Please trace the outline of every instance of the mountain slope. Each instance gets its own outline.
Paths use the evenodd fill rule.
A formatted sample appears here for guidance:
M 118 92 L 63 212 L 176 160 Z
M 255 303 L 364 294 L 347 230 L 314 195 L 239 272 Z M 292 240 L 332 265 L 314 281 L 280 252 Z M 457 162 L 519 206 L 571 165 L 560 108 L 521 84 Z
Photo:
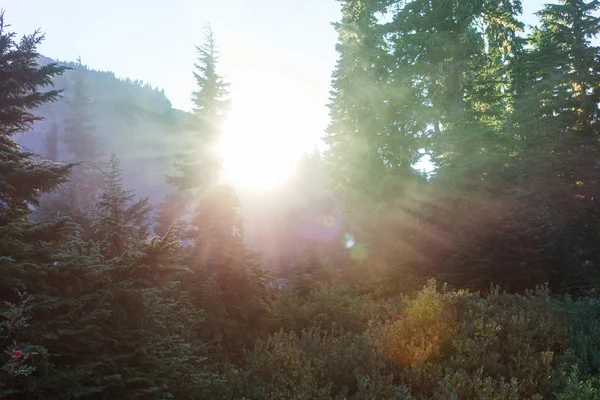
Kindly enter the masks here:
M 74 69 L 55 79 L 54 83 L 57 88 L 65 90 L 65 97 L 68 95 L 75 71 L 85 73 L 87 90 L 93 102 L 94 134 L 100 140 L 104 158 L 108 158 L 110 152 L 115 151 L 125 171 L 124 179 L 127 186 L 135 189 L 139 196 L 150 196 L 154 204 L 160 202 L 168 189 L 163 175 L 170 172 L 177 153 L 182 149 L 186 141 L 182 123 L 188 113 L 174 109 L 162 90 L 158 90 L 143 82 L 117 78 L 112 72 L 97 71 L 82 65 L 66 62 L 58 62 Z M 46 152 L 45 145 L 45 134 L 53 123 L 57 123 L 60 137 L 64 134 L 64 121 L 69 115 L 69 105 L 63 98 L 55 103 L 42 106 L 35 112 L 46 118 L 34 126 L 33 130 L 18 137 L 17 141 L 26 148 L 42 155 Z M 59 145 L 58 157 L 60 161 L 72 160 L 62 141 Z M 42 57 L 39 64 L 52 62 L 50 58 Z

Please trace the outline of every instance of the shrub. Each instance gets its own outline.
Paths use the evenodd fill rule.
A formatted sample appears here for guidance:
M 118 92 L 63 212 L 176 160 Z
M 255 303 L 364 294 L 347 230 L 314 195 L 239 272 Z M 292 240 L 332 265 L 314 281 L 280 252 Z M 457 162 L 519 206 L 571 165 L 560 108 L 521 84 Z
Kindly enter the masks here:
M 341 330 L 328 332 L 312 327 L 299 334 L 280 331 L 263 340 L 258 341 L 254 350 L 247 354 L 247 363 L 243 371 L 237 371 L 230 375 L 235 383 L 235 393 L 228 398 L 245 398 L 253 400 L 294 398 L 305 399 L 412 399 L 407 391 L 394 385 L 393 367 L 387 359 L 376 352 L 363 335 Z
M 556 396 L 556 400 L 569 400 L 573 399 L 582 400 L 596 400 L 600 398 L 600 377 L 589 377 L 583 380 L 581 378 L 577 366 L 573 366 L 570 374 L 563 373 L 564 385 L 561 391 Z
M 375 339 L 381 352 L 396 360 L 404 366 L 400 375 L 400 381 L 410 387 L 413 394 L 419 397 L 442 399 L 470 398 L 477 399 L 537 399 L 552 393 L 560 385 L 560 363 L 556 356 L 567 350 L 568 342 L 567 321 L 557 304 L 552 300 L 546 286 L 523 295 L 500 293 L 498 288 L 492 288 L 491 293 L 485 299 L 477 293 L 449 291 L 445 288 L 440 292 L 436 290 L 435 282 L 431 281 L 423 290 L 404 299 L 403 317 L 374 327 L 369 334 Z
M 357 295 L 342 287 L 343 288 L 330 288 L 313 293 L 302 299 L 290 292 L 284 293 L 272 302 L 272 311 L 278 327 L 286 331 L 300 332 L 308 326 L 317 325 L 325 330 L 340 327 L 347 331 L 356 332 L 364 332 L 372 320 L 384 321 L 395 314 L 399 304 L 394 298 L 387 301 L 377 301 L 368 295 Z

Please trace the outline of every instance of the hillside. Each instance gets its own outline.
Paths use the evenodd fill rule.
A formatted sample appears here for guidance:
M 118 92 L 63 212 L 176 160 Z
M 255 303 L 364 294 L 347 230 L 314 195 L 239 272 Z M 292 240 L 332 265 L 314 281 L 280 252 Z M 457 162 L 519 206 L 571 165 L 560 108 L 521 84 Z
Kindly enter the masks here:
M 141 81 L 117 78 L 113 72 L 95 70 L 91 67 L 71 62 L 58 62 L 73 69 L 54 79 L 55 88 L 64 90 L 62 98 L 54 103 L 45 104 L 36 111 L 44 120 L 36 123 L 33 129 L 17 137 L 18 143 L 43 157 L 45 153 L 45 136 L 53 123 L 57 123 L 60 137 L 64 136 L 64 122 L 69 116 L 69 105 L 67 101 L 75 72 L 83 73 L 87 90 L 93 104 L 94 135 L 100 140 L 104 160 L 114 151 L 121 160 L 125 187 L 135 190 L 138 197 L 148 196 L 152 204 L 159 204 L 172 189 L 167 183 L 165 175 L 173 173 L 173 165 L 189 141 L 184 125 L 188 113 L 174 108 L 162 90 Z M 321 207 L 318 198 L 324 196 L 325 184 L 322 180 L 314 178 L 321 172 L 314 169 L 307 174 L 301 167 L 295 177 L 278 189 L 267 191 L 258 191 L 236 187 L 236 194 L 240 197 L 246 244 L 261 252 L 265 267 L 271 270 L 289 269 L 289 260 L 302 252 L 305 246 L 314 241 L 308 232 L 318 229 L 314 226 Z M 60 140 L 58 161 L 73 160 L 64 143 Z M 41 66 L 52 62 L 51 58 L 42 57 L 40 61 Z M 303 205 L 297 204 L 300 198 Z
M 149 196 L 154 204 L 160 202 L 168 190 L 164 177 L 171 169 L 177 153 L 185 141 L 182 126 L 186 113 L 180 110 L 174 109 L 162 90 L 157 89 L 146 83 L 129 79 L 118 79 L 113 72 L 98 71 L 86 66 L 70 62 L 59 62 L 73 69 L 54 79 L 55 88 L 64 90 L 63 98 L 54 103 L 45 104 L 35 111 L 46 119 L 35 124 L 33 129 L 17 137 L 17 142 L 26 148 L 44 155 L 45 134 L 53 123 L 58 123 L 59 135 L 63 135 L 64 120 L 69 117 L 69 107 L 65 99 L 68 94 L 73 75 L 77 71 L 84 73 L 86 86 L 93 103 L 93 112 L 94 134 L 102 144 L 102 150 L 106 157 L 113 151 L 117 154 L 125 171 L 124 178 L 126 186 L 135 188 L 139 196 Z M 59 145 L 59 161 L 66 161 L 71 159 L 62 141 Z M 50 58 L 42 57 L 40 61 L 41 66 L 52 62 Z

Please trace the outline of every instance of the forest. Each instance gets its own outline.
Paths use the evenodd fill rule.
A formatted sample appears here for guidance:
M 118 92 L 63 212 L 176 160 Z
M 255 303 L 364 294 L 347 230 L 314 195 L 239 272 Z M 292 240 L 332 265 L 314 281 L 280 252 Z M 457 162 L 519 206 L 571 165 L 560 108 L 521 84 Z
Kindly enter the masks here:
M 221 179 L 222 161 L 217 150 L 230 105 L 229 81 L 219 71 L 218 36 L 208 26 L 196 49 L 197 62 L 189 68 L 197 85 L 188 89 L 195 108 L 189 112 L 174 110 L 163 92 L 144 82 L 120 79 L 77 62 L 58 62 L 37 50 L 46 37 L 39 31 L 20 36 L 10 30 L 10 9 L 0 19 L 0 398 L 28 400 L 303 399 L 501 400 L 600 399 L 600 46 L 593 45 L 600 33 L 600 0 L 557 0 L 540 8 L 536 27 L 522 23 L 522 0 L 338 0 L 343 17 L 333 24 L 338 35 L 336 68 L 332 73 L 325 150 L 304 155 L 292 176 L 282 184 L 280 197 L 250 216 L 243 208 L 244 195 Z M 427 158 L 432 170 L 420 171 L 416 165 Z

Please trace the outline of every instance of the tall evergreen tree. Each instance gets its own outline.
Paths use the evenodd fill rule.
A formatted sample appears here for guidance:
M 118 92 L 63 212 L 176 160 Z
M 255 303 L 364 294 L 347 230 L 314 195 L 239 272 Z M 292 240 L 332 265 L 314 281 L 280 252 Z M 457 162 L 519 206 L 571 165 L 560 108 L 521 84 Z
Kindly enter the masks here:
M 173 191 L 167 195 L 161 203 L 157 205 L 155 218 L 154 233 L 159 236 L 164 236 L 172 227 L 179 226 L 181 229 L 185 224 L 183 218 L 186 214 L 187 203 L 185 194 L 177 191 Z
M 370 0 L 342 0 L 342 21 L 334 25 L 338 33 L 338 62 L 333 76 L 330 107 L 331 123 L 327 131 L 326 141 L 329 145 L 326 157 L 338 195 L 345 205 L 343 216 L 347 231 L 369 247 L 369 257 L 357 257 L 360 262 L 367 262 L 371 267 L 398 268 L 390 249 L 403 241 L 408 229 L 415 225 L 415 187 L 425 180 L 412 168 L 422 155 L 420 149 L 424 147 L 423 136 L 428 123 L 422 104 L 423 90 L 413 84 L 406 68 L 399 67 L 397 60 L 407 56 L 405 48 L 395 53 L 390 39 L 395 33 L 392 28 L 397 25 L 381 23 L 380 16 L 390 17 L 395 5 L 392 1 Z
M 120 162 L 115 153 L 112 153 L 107 165 L 103 171 L 99 187 L 100 191 L 96 205 L 96 210 L 98 218 L 93 225 L 96 240 L 100 243 L 104 256 L 109 259 L 121 256 L 127 250 L 133 249 L 149 236 L 151 206 L 147 197 L 135 201 L 135 195 L 133 190 L 125 190 L 123 186 L 122 171 L 120 167 Z
M 197 47 L 198 59 L 194 72 L 197 88 L 193 93 L 194 111 L 188 124 L 191 134 L 191 143 L 187 146 L 188 152 L 181 157 L 182 161 L 174 165 L 178 175 L 168 176 L 168 182 L 177 190 L 178 196 L 169 196 L 171 200 L 179 197 L 187 203 L 187 208 L 179 211 L 188 215 L 191 225 L 189 233 L 193 238 L 200 237 L 202 230 L 210 228 L 216 236 L 219 229 L 230 236 L 242 230 L 237 208 L 239 204 L 236 196 L 232 189 L 220 184 L 221 164 L 218 152 L 218 147 L 222 132 L 222 125 L 229 102 L 226 98 L 228 85 L 217 73 L 218 54 L 212 30 L 208 25 L 205 36 L 205 44 Z M 167 216 L 158 216 L 165 221 L 165 228 L 168 220 Z M 162 207 L 166 212 L 169 207 Z
M 93 120 L 92 100 L 89 94 L 86 83 L 86 68 L 79 59 L 75 69 L 71 72 L 66 91 L 66 101 L 69 107 L 70 114 L 64 121 L 65 128 L 64 141 L 74 160 L 79 163 L 73 170 L 71 185 L 74 187 L 69 192 L 76 193 L 76 201 L 71 203 L 70 215 L 74 215 L 87 232 L 91 233 L 89 228 L 94 218 L 96 197 L 98 189 L 101 148 L 99 140 L 95 135 L 95 126 Z M 59 197 L 65 197 L 64 193 Z
M 521 10 L 521 1 L 448 2 L 355 0 L 342 2 L 343 21 L 337 25 L 339 61 L 334 74 L 331 109 L 332 122 L 328 130 L 328 160 L 346 207 L 345 222 L 350 222 L 349 231 L 369 245 L 369 260 L 373 266 L 389 265 L 402 281 L 413 272 L 420 274 L 435 272 L 449 258 L 451 247 L 464 249 L 467 254 L 475 246 L 486 241 L 481 222 L 488 219 L 471 212 L 477 208 L 491 216 L 499 214 L 495 204 L 515 181 L 515 170 L 510 167 L 516 151 L 516 142 L 506 126 L 512 80 L 511 69 L 522 26 L 517 17 Z M 423 153 L 428 153 L 437 169 L 428 184 L 413 167 Z M 485 282 L 489 282 L 490 274 L 473 272 Z M 477 234 L 462 236 L 455 233 L 474 229 Z
M 205 31 L 205 44 L 196 47 L 197 59 L 193 73 L 197 86 L 191 95 L 194 106 L 193 113 L 187 124 L 188 130 L 191 134 L 191 142 L 187 147 L 187 153 L 181 155 L 182 161 L 175 164 L 177 175 L 167 177 L 167 181 L 173 186 L 177 193 L 168 195 L 164 203 L 159 207 L 157 219 L 158 224 L 157 232 L 166 232 L 173 222 L 184 217 L 194 211 L 190 208 L 190 204 L 194 204 L 202 197 L 213 197 L 217 194 L 209 195 L 210 190 L 218 184 L 221 171 L 221 164 L 218 154 L 218 147 L 222 132 L 222 125 L 229 106 L 228 93 L 228 83 L 217 73 L 217 68 L 219 56 L 213 31 L 209 25 Z M 181 206 L 187 204 L 186 208 Z
M 530 205 L 521 212 L 524 230 L 529 231 L 523 241 L 530 254 L 521 260 L 530 269 L 537 270 L 542 279 L 550 281 L 557 289 L 574 291 L 596 283 L 599 277 L 596 268 L 599 262 L 597 249 L 598 237 L 594 227 L 598 209 L 596 183 L 599 177 L 597 160 L 599 150 L 597 142 L 600 93 L 596 89 L 600 84 L 600 75 L 596 65 L 600 55 L 600 48 L 591 44 L 591 39 L 598 36 L 600 20 L 595 15 L 599 6 L 598 2 L 574 1 L 562 1 L 558 4 L 548 4 L 538 14 L 541 23 L 521 46 L 518 62 L 514 63 L 515 74 L 514 103 L 510 117 L 512 128 L 518 137 L 518 158 L 512 162 L 519 181 L 514 193 L 520 205 Z
M 69 151 L 76 161 L 95 161 L 99 155 L 98 139 L 94 135 L 96 130 L 93 120 L 93 104 L 86 83 L 86 75 L 87 71 L 86 67 L 82 65 L 81 60 L 78 60 L 76 67 L 70 74 L 70 78 L 66 93 L 70 114 L 65 120 L 65 131 L 64 140 Z
M 175 166 L 177 174 L 167 178 L 177 192 L 168 198 L 186 205 L 179 210 L 179 217 L 187 222 L 184 236 L 190 244 L 186 250 L 186 263 L 195 274 L 183 285 L 190 293 L 192 302 L 198 307 L 206 310 L 206 325 L 201 335 L 214 344 L 219 343 L 230 357 L 241 359 L 242 344 L 253 337 L 251 333 L 265 328 L 267 290 L 264 284 L 266 277 L 260 268 L 258 256 L 247 249 L 244 242 L 239 200 L 233 189 L 220 181 L 222 171 L 218 148 L 222 133 L 222 127 L 229 103 L 227 85 L 217 71 L 218 54 L 212 30 L 207 26 L 204 45 L 197 47 L 198 57 L 194 73 L 197 85 L 193 93 L 194 111 L 188 124 L 191 134 L 191 142 L 187 147 L 188 151 Z M 169 217 L 166 213 L 174 209 L 173 205 L 164 204 L 158 217 L 163 223 L 162 231 L 170 224 Z M 243 337 L 238 334 L 241 329 L 251 334 Z
M 47 193 L 66 180 L 72 165 L 58 164 L 47 161 L 35 161 L 35 154 L 22 150 L 13 140 L 13 136 L 31 129 L 33 123 L 42 119 L 33 113 L 34 109 L 45 103 L 55 101 L 61 92 L 56 90 L 40 91 L 51 84 L 54 77 L 63 73 L 65 68 L 53 63 L 42 66 L 38 64 L 37 47 L 44 38 L 39 31 L 16 40 L 16 34 L 7 30 L 8 26 L 4 20 L 4 13 L 0 13 L 0 123 L 0 223 L 0 314 L 7 317 L 16 309 L 31 313 L 40 311 L 39 303 L 26 305 L 24 297 L 19 298 L 15 289 L 22 291 L 26 290 L 35 295 L 48 284 L 43 279 L 47 265 L 54 263 L 55 249 L 72 233 L 72 227 L 66 219 L 38 222 L 29 221 L 30 207 L 37 205 L 40 194 Z M 40 381 L 26 377 L 37 367 L 46 368 L 46 350 L 37 346 L 36 328 L 28 328 L 26 324 L 14 324 L 2 322 L 0 364 L 4 366 L 14 361 L 15 354 L 24 360 L 25 375 L 11 368 L 0 370 L 0 392 L 4 396 L 18 396 L 22 398 L 33 398 L 39 389 L 37 385 Z

